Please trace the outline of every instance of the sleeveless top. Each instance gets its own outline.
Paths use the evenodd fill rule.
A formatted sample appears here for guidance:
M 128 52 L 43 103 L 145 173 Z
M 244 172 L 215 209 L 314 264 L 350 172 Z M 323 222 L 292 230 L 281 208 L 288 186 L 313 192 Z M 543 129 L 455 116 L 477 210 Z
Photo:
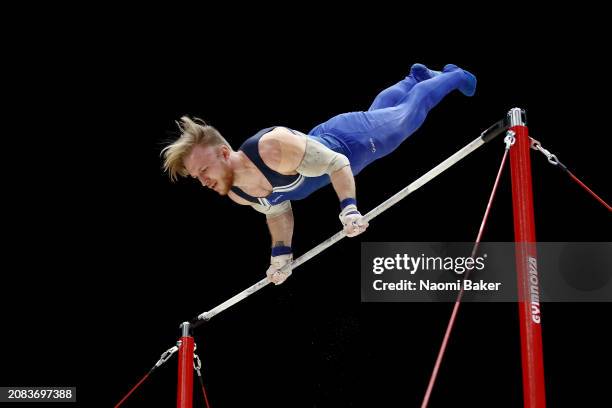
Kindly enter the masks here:
M 273 187 L 272 193 L 265 197 L 254 197 L 249 195 L 239 188 L 235 187 L 230 188 L 233 192 L 247 201 L 265 206 L 277 205 L 287 200 L 297 200 L 305 198 L 313 192 L 331 182 L 329 176 L 326 174 L 316 177 L 306 177 L 300 174 L 292 175 L 283 175 L 269 168 L 263 161 L 259 153 L 258 146 L 259 141 L 263 135 L 274 129 L 276 127 L 270 127 L 261 130 L 244 142 L 239 148 L 254 164 L 258 168 Z M 315 139 L 334 151 L 347 155 L 348 151 L 348 147 L 340 140 L 330 135 L 323 137 L 307 135 L 307 137 Z M 296 131 L 289 129 L 292 133 L 300 134 Z

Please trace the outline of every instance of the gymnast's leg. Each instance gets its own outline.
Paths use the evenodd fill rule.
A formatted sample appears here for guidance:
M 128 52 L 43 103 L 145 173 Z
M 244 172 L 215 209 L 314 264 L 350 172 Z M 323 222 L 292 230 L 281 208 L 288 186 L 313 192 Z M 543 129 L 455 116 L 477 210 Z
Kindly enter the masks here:
M 355 174 L 371 162 L 392 152 L 405 140 L 421 126 L 430 110 L 434 107 L 447 95 L 454 90 L 458 90 L 467 96 L 473 95 L 476 87 L 476 78 L 472 74 L 453 65 L 447 65 L 442 73 L 414 85 L 403 102 L 396 106 L 364 112 L 352 112 L 339 115 L 320 125 L 311 131 L 314 135 L 326 133 L 340 139 L 349 147 L 351 154 L 349 158 Z
M 369 111 L 395 106 L 403 102 L 410 90 L 418 83 L 431 78 L 439 73 L 439 72 L 428 69 L 425 65 L 417 63 L 411 67 L 410 74 L 402 80 L 390 87 L 385 89 L 378 94 L 369 108 Z

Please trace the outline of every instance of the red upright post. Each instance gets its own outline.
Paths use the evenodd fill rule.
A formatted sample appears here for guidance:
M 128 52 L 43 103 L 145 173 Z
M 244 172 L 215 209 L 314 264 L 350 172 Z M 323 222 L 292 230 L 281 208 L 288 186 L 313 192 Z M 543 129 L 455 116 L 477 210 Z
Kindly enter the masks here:
M 184 322 L 181 326 L 182 330 L 182 336 L 180 340 L 179 353 L 178 357 L 179 361 L 178 366 L 178 378 L 177 401 L 177 408 L 192 408 L 193 394 L 193 375 L 194 367 L 193 363 L 194 359 L 194 340 L 190 333 L 190 325 L 188 322 Z
M 545 407 L 545 394 L 539 294 L 539 280 L 538 276 L 531 173 L 530 156 L 530 140 L 524 118 L 524 113 L 521 109 L 515 108 L 509 111 L 510 131 L 514 132 L 515 143 L 510 150 L 510 157 L 515 237 L 520 327 L 523 376 L 524 407 L 537 408 Z

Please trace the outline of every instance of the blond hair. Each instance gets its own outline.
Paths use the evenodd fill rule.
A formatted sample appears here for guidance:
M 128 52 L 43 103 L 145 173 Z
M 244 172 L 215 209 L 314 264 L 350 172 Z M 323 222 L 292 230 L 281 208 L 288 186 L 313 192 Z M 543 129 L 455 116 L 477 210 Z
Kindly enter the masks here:
M 196 145 L 209 146 L 225 145 L 232 149 L 229 144 L 214 127 L 206 124 L 203 120 L 196 118 L 192 119 L 184 115 L 177 123 L 182 135 L 175 141 L 164 148 L 161 152 L 164 158 L 164 171 L 168 173 L 170 178 L 173 182 L 177 180 L 179 176 L 185 177 L 189 175 L 184 164 L 184 159 Z

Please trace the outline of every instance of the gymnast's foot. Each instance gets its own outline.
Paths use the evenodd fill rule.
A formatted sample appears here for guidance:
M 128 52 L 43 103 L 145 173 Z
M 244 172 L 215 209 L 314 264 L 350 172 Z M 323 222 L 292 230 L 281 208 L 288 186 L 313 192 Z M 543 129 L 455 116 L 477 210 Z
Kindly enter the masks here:
M 464 70 L 453 64 L 448 64 L 442 69 L 444 73 L 448 72 L 461 71 L 464 73 L 464 79 L 465 79 L 459 87 L 458 90 L 467 96 L 473 96 L 475 92 L 477 83 L 476 77 L 471 73 L 465 70 Z
M 418 82 L 422 82 L 422 81 L 430 79 L 440 74 L 440 71 L 435 71 L 428 69 L 425 65 L 418 63 L 414 63 L 411 68 L 411 74 L 414 79 Z

